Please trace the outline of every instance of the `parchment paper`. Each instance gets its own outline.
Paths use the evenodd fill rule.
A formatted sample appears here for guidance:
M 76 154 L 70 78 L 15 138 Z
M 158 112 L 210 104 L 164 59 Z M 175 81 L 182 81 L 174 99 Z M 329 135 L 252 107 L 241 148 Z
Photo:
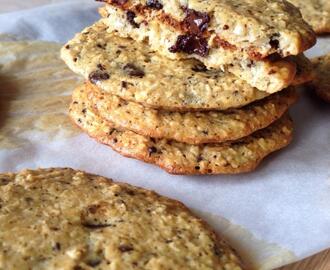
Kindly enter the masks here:
M 301 99 L 292 111 L 296 129 L 294 142 L 286 149 L 269 157 L 256 172 L 237 176 L 190 177 L 172 176 L 153 166 L 138 161 L 125 158 L 115 153 L 107 147 L 96 143 L 85 135 L 74 131 L 67 133 L 58 132 L 61 128 L 71 130 L 67 126 L 70 122 L 59 124 L 57 129 L 52 130 L 58 136 L 49 136 L 49 130 L 34 130 L 34 127 L 24 134 L 24 142 L 10 147 L 0 147 L 0 172 L 16 171 L 26 168 L 51 167 L 71 167 L 99 174 L 133 184 L 153 189 L 162 194 L 182 201 L 206 219 L 229 239 L 240 252 L 249 265 L 262 269 L 270 269 L 305 257 L 330 247 L 330 106 L 317 99 L 313 92 L 303 89 Z M 21 39 L 33 39 L 61 42 L 65 42 L 77 32 L 98 19 L 97 5 L 89 1 L 70 1 L 60 4 L 45 6 L 36 9 L 0 14 L 0 33 L 15 35 Z M 24 100 L 28 94 L 27 84 L 21 83 L 13 87 L 0 87 L 0 93 L 2 98 L 16 87 L 18 94 L 13 98 L 9 99 L 6 105 L 1 104 L 2 117 L 17 116 L 17 112 L 9 110 L 22 108 L 16 100 Z M 64 95 L 62 104 L 66 104 L 69 88 L 59 92 L 60 76 L 55 81 L 51 72 L 41 77 L 38 86 L 41 90 L 43 83 L 50 85 L 59 93 Z M 308 52 L 308 56 L 322 55 L 330 50 L 330 38 L 321 38 L 316 47 Z M 5 67 L 4 62 L 11 60 L 15 61 L 15 55 L 7 56 L 0 54 L 0 82 L 5 71 L 11 71 L 10 67 Z M 51 91 L 46 91 L 39 103 L 41 107 L 51 95 Z M 71 78 L 73 86 L 79 79 L 64 72 L 63 79 Z M 43 115 L 44 111 L 33 110 L 34 116 L 38 114 Z M 23 115 L 32 111 L 20 109 L 19 113 Z M 65 66 L 57 59 L 55 64 Z M 0 136 L 0 145 L 6 139 Z M 4 126 L 0 121 L 0 132 Z M 16 70 L 16 80 L 20 73 Z M 66 112 L 61 110 L 61 117 Z M 22 65 L 23 73 L 27 72 Z M 30 102 L 23 105 L 29 107 Z M 29 84 L 30 90 L 34 87 Z

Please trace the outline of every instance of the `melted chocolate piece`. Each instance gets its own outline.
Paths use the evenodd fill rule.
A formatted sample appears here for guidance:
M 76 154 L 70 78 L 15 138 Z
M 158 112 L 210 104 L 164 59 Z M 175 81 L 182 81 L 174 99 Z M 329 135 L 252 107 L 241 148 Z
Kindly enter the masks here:
M 279 48 L 279 42 L 278 37 L 281 35 L 277 34 L 275 34 L 271 36 L 269 44 L 270 44 L 272 48 L 277 49 Z
M 157 148 L 153 146 L 154 147 L 150 147 L 148 148 L 149 156 L 151 156 L 151 154 L 156 153 L 157 153 Z
M 129 63 L 130 64 L 126 64 L 123 69 L 124 69 L 125 72 L 129 75 L 134 77 L 138 77 L 141 78 L 145 76 L 145 74 L 143 70 L 137 67 L 133 64 Z
M 159 10 L 163 8 L 163 6 L 159 1 L 155 0 L 147 0 L 146 5 L 148 7 L 154 9 Z
M 96 70 L 98 71 L 95 71 L 91 73 L 90 72 L 89 78 L 90 82 L 94 84 L 95 84 L 99 81 L 102 81 L 110 79 L 110 75 L 107 73 L 101 70 Z
M 134 20 L 136 16 L 136 14 L 135 13 L 131 11 L 127 11 L 126 15 L 127 17 L 128 22 L 135 28 L 139 28 L 139 24 L 137 24 Z
M 208 14 L 206 13 L 196 11 L 192 9 L 186 9 L 186 17 L 183 22 L 184 25 L 188 33 L 195 35 L 201 35 L 208 27 L 208 23 L 210 22 L 210 18 Z
M 204 38 L 200 37 L 196 35 L 179 35 L 176 42 L 173 46 L 169 48 L 169 51 L 173 53 L 182 52 L 190 54 L 196 54 L 203 57 L 207 56 L 209 51 L 208 46 L 207 40 Z

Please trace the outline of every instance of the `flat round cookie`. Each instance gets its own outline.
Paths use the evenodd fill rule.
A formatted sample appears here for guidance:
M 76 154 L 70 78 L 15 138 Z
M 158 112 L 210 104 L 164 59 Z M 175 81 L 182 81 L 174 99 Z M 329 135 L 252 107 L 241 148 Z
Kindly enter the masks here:
M 289 0 L 289 3 L 290 2 L 299 8 L 302 14 L 304 19 L 312 26 L 314 30 L 317 34 L 321 34 L 330 33 L 330 1 L 328 0 Z
M 171 112 L 147 108 L 140 104 L 124 100 L 116 96 L 101 92 L 99 88 L 89 83 L 74 90 L 76 91 L 84 91 L 95 108 L 99 116 L 111 122 L 118 128 L 130 130 L 142 135 L 155 138 L 164 138 L 190 144 L 217 143 L 232 140 L 236 140 L 246 136 L 258 130 L 266 127 L 276 120 L 280 118 L 297 99 L 297 94 L 295 90 L 291 88 L 268 97 L 239 109 L 234 109 L 230 111 L 188 112 L 183 113 L 177 112 Z
M 219 61 L 223 61 L 222 49 L 227 49 L 227 53 L 238 51 L 248 55 L 253 60 L 263 59 L 269 55 L 276 53 L 284 57 L 291 55 L 296 55 L 308 49 L 316 43 L 315 35 L 311 28 L 303 19 L 298 9 L 284 0 L 232 0 L 228 1 L 210 0 L 205 1 L 197 0 L 174 0 L 170 1 L 160 0 L 147 1 L 143 0 L 101 0 L 106 4 L 106 9 L 117 8 L 127 13 L 126 18 L 132 29 L 143 31 L 145 26 L 158 26 L 157 30 L 147 33 L 151 43 L 158 42 L 159 47 L 165 47 L 168 53 L 182 53 L 196 57 L 200 57 L 215 64 Z M 122 22 L 118 23 L 114 22 L 119 31 L 124 30 Z M 212 50 L 216 52 L 210 56 Z M 216 59 L 210 59 L 213 55 Z
M 177 41 L 182 40 L 187 41 L 178 47 L 186 46 L 190 48 L 199 43 L 193 41 L 189 39 L 183 39 L 180 31 L 173 29 L 171 23 L 167 24 L 169 20 L 161 21 L 161 19 L 164 15 L 165 10 L 154 10 L 150 12 L 157 16 L 150 16 L 149 9 L 143 9 L 142 13 L 147 10 L 146 14 L 141 14 L 140 4 L 136 5 L 132 4 L 133 10 L 125 8 L 133 3 L 124 6 L 124 9 L 112 1 L 113 5 L 107 5 L 103 8 L 100 8 L 100 14 L 104 18 L 103 22 L 109 27 L 107 31 L 111 32 L 116 31 L 121 37 L 129 37 L 138 42 L 142 41 L 147 42 L 152 49 L 169 58 L 177 60 L 185 58 L 195 58 L 201 61 L 209 68 L 221 69 L 227 71 L 244 80 L 249 84 L 260 90 L 272 93 L 276 92 L 292 84 L 295 74 L 295 67 L 282 53 L 278 52 L 277 57 L 274 57 L 274 50 L 271 57 L 264 58 L 258 49 L 259 43 L 256 47 L 247 41 L 252 41 L 252 36 L 256 35 L 256 31 L 260 31 L 262 35 L 269 31 L 276 31 L 274 27 L 269 26 L 265 29 L 257 28 L 253 29 L 251 25 L 255 20 L 246 22 L 239 26 L 240 22 L 233 19 L 234 27 L 226 25 L 227 29 L 218 36 L 214 33 L 220 30 L 219 28 L 213 29 L 208 42 L 209 49 L 207 55 L 202 56 L 195 53 L 179 52 L 174 53 L 169 48 L 177 47 Z M 267 42 L 266 46 L 262 46 L 263 49 L 272 48 L 271 44 L 279 49 L 280 39 L 286 44 L 290 38 L 287 31 L 290 26 L 290 22 L 283 22 L 277 18 L 275 22 L 281 21 L 285 28 L 283 33 L 277 32 L 272 34 L 267 38 L 265 37 L 261 42 Z M 284 50 L 293 48 L 295 43 L 303 37 L 304 30 L 300 32 L 305 26 L 312 32 L 311 28 L 302 19 L 300 14 L 296 8 L 292 8 L 292 5 L 288 5 L 293 11 L 288 18 L 294 22 L 293 14 L 297 15 L 298 19 L 302 24 L 295 29 L 299 31 L 291 34 L 292 41 L 287 44 Z M 223 36 L 231 30 L 236 30 L 235 39 L 240 34 L 245 34 L 251 31 L 251 36 L 241 39 L 248 43 L 245 49 L 237 47 L 235 43 L 234 44 L 227 41 Z M 190 17 L 190 22 L 202 22 L 203 18 L 199 17 L 203 13 L 196 13 L 190 10 L 189 14 L 196 17 Z M 247 4 L 239 0 L 235 8 L 243 6 Z M 213 18 L 213 22 L 216 23 L 217 19 L 212 11 L 208 14 Z M 265 9 L 262 2 L 260 7 L 253 6 L 254 11 L 259 8 Z M 261 15 L 265 19 L 264 13 L 253 12 L 253 14 Z M 294 55 L 305 50 L 301 47 Z M 135 17 L 129 17 L 128 14 L 135 14 Z M 224 23 L 225 18 L 221 17 L 221 23 Z M 312 37 L 315 44 L 315 36 L 313 32 Z M 192 2 L 188 2 L 183 4 L 192 5 Z M 264 5 L 271 6 L 270 2 Z M 173 1 L 169 5 L 173 6 Z M 283 20 L 283 14 L 280 16 Z M 219 4 L 218 0 L 215 4 Z M 147 14 L 147 18 L 143 17 Z
M 121 38 L 112 33 L 107 33 L 107 28 L 101 21 L 81 32 L 61 50 L 62 57 L 71 69 L 99 87 L 104 91 L 118 96 L 123 99 L 140 103 L 146 106 L 176 111 L 199 110 L 208 110 L 212 109 L 223 110 L 236 107 L 240 107 L 265 97 L 270 94 L 252 87 L 244 81 L 229 73 L 225 73 L 218 70 L 206 70 L 205 66 L 193 59 L 178 61 L 174 61 L 160 55 L 154 51 L 146 44 L 139 42 L 135 42 L 131 39 Z
M 230 143 L 214 144 L 192 145 L 164 139 L 156 139 L 140 135 L 131 131 L 123 130 L 117 128 L 110 122 L 105 120 L 95 113 L 92 104 L 84 92 L 75 92 L 74 94 L 69 113 L 74 123 L 98 141 L 109 146 L 114 150 L 125 156 L 137 159 L 157 165 L 172 174 L 184 174 L 188 175 L 197 174 L 230 174 L 248 172 L 254 170 L 262 160 L 264 158 L 271 153 L 284 147 L 289 144 L 292 138 L 292 121 L 286 116 L 282 118 L 270 126 L 238 141 Z
M 330 103 L 330 52 L 329 54 L 319 57 L 312 59 L 313 64 L 314 68 L 315 78 L 310 84 L 317 94 L 320 97 L 324 100 Z
M 159 195 L 154 192 L 126 184 L 114 182 L 110 179 L 70 169 L 54 169 L 25 170 L 19 173 L 0 174 L 0 269 L 77 269 L 124 269 L 128 270 L 159 269 L 226 269 L 239 270 L 243 268 L 239 258 L 226 242 L 216 235 L 206 223 L 192 214 L 182 203 Z

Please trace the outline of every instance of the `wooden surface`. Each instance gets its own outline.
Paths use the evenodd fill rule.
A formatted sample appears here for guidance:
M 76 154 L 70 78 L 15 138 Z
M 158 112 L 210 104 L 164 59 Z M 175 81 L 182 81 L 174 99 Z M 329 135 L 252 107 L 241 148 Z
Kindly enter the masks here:
M 297 263 L 282 267 L 277 270 L 330 270 L 330 249 L 327 250 Z M 24 9 L 46 4 L 51 3 L 66 2 L 71 0 L 31 0 L 27 1 L 17 0 L 0 0 L 0 13 L 5 12 L 9 12 L 21 9 Z
M 279 268 L 278 270 L 330 270 L 330 249 L 327 250 L 322 252 L 316 255 L 310 257 L 294 264 L 293 264 Z

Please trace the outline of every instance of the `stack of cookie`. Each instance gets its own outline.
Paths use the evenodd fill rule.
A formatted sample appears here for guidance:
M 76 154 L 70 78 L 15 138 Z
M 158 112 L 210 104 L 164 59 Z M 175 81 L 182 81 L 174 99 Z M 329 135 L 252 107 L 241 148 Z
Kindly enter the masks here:
M 91 136 L 124 155 L 155 164 L 174 174 L 206 174 L 239 173 L 253 170 L 266 155 L 287 145 L 292 137 L 292 123 L 287 112 L 298 96 L 292 86 L 311 80 L 311 64 L 301 53 L 315 43 L 315 34 L 301 17 L 300 13 L 294 6 L 282 0 L 228 1 L 213 0 L 207 1 L 161 1 L 151 0 L 145 1 L 109 0 L 101 11 L 102 19 L 75 36 L 62 50 L 62 58 L 73 71 L 84 76 L 86 83 L 74 91 L 70 114 L 73 121 Z

